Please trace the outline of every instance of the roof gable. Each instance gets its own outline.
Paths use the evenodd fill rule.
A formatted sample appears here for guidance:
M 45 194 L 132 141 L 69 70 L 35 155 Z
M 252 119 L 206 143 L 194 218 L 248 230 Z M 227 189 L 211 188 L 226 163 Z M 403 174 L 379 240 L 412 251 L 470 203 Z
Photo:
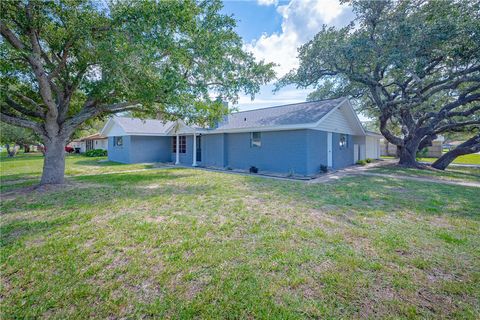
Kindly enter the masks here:
M 341 133 L 353 135 L 365 135 L 365 132 L 361 123 L 356 113 L 353 108 L 348 99 L 344 99 L 340 104 L 324 117 L 317 123 L 316 129 L 331 132 Z

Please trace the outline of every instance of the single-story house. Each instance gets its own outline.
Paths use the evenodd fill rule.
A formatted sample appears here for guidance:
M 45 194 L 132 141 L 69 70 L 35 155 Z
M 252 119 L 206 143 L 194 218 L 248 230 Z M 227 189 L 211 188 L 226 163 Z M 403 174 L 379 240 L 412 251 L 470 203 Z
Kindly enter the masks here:
M 247 170 L 255 166 L 260 172 L 275 172 L 309 176 L 319 173 L 321 166 L 337 169 L 352 165 L 359 159 L 380 158 L 379 134 L 365 131 L 348 99 L 342 98 L 329 100 L 298 103 L 232 113 L 212 128 L 201 128 L 186 125 L 183 121 L 144 120 L 117 116 L 110 118 L 100 133 L 108 138 L 108 160 L 124 163 L 160 162 L 171 162 L 184 165 Z
M 99 133 L 97 133 L 82 138 L 76 139 L 69 143 L 68 146 L 73 147 L 76 153 L 83 153 L 90 150 L 97 149 L 108 150 L 108 137 L 104 136 Z

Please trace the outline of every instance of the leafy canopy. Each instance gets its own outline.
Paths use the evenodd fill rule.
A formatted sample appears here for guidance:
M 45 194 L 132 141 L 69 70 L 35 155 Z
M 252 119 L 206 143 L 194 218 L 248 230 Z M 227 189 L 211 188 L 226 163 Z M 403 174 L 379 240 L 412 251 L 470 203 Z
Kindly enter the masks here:
M 436 134 L 456 130 L 474 128 L 480 124 L 480 1 L 447 1 L 407 0 L 403 1 L 348 1 L 352 6 L 357 18 L 349 25 L 340 29 L 324 26 L 314 38 L 299 49 L 300 66 L 278 81 L 277 87 L 292 83 L 300 87 L 312 87 L 316 90 L 310 94 L 310 99 L 329 98 L 348 96 L 354 98 L 360 109 L 369 115 L 380 120 L 380 130 L 389 141 L 401 147 L 410 148 L 413 154 L 418 146 L 427 145 Z M 391 124 L 398 124 L 401 129 L 400 134 L 391 131 Z
M 240 91 L 252 96 L 259 90 L 259 86 L 270 80 L 274 75 L 271 64 L 256 62 L 252 54 L 243 51 L 241 39 L 234 30 L 236 22 L 232 17 L 220 13 L 221 1 L 114 1 L 102 2 L 85 0 L 33 1 L 8 1 L 2 3 L 2 29 L 0 73 L 3 94 L 1 99 L 3 120 L 17 125 L 28 126 L 44 135 L 50 135 L 42 125 L 51 118 L 71 132 L 87 119 L 101 114 L 133 110 L 142 114 L 154 115 L 161 113 L 164 118 L 176 119 L 181 118 L 195 122 L 207 122 L 227 112 L 222 100 L 236 102 Z

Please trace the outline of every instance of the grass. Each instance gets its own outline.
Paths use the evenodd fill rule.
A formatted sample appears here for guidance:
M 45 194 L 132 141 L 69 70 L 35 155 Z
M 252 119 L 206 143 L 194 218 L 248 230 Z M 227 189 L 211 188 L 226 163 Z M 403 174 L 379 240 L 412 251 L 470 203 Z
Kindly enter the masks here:
M 473 154 L 463 155 L 458 157 L 451 163 L 458 164 L 465 164 L 480 165 L 480 154 L 476 153 L 477 154 Z M 418 161 L 430 163 L 432 163 L 438 159 L 436 158 L 419 158 Z
M 394 166 L 386 166 L 382 167 L 373 168 L 369 171 L 379 173 L 392 174 L 415 177 L 420 177 L 433 178 L 442 180 L 461 181 L 467 181 L 480 182 L 480 168 L 460 167 L 455 167 L 453 166 L 446 169 L 445 171 L 435 170 L 427 168 L 423 170 L 407 168 L 402 168 Z
M 309 184 L 185 169 L 160 169 L 137 172 L 72 177 L 66 187 L 48 192 L 23 193 L 3 198 L 1 204 L 0 263 L 2 290 L 0 309 L 2 319 L 25 318 L 182 318 L 272 318 L 291 319 L 314 318 L 436 318 L 478 319 L 480 315 L 480 200 L 477 188 L 464 187 L 367 176 L 344 178 L 331 184 Z M 2 177 L 38 177 L 41 159 L 18 158 L 31 164 L 17 165 L 10 159 L 10 169 L 4 171 L 2 158 Z M 126 167 L 108 164 L 96 166 L 77 157 L 68 159 L 68 172 L 113 171 Z
M 14 158 L 8 158 L 4 151 L 0 155 L 0 180 L 2 183 L 2 187 L 0 190 L 5 191 L 11 189 L 11 183 L 21 181 L 24 186 L 31 185 L 38 183 L 42 172 L 43 164 L 43 156 L 39 153 L 20 153 Z M 107 161 L 107 157 L 86 157 L 80 154 L 72 154 L 66 156 L 66 175 L 97 174 L 114 171 L 122 171 L 148 168 L 152 165 L 144 164 L 123 164 Z

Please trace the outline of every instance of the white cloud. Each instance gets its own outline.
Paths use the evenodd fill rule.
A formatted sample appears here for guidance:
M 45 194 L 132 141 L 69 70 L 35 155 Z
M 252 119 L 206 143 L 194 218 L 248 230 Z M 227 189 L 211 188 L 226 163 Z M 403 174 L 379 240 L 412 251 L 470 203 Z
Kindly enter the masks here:
M 257 3 L 260 5 L 266 6 L 275 5 L 275 7 L 278 3 L 278 0 L 257 0 Z
M 289 4 L 277 6 L 277 10 L 282 18 L 281 32 L 270 34 L 264 34 L 259 38 L 249 43 L 245 44 L 246 50 L 251 51 L 257 59 L 263 59 L 268 62 L 273 62 L 278 65 L 275 69 L 279 78 L 292 69 L 298 67 L 297 48 L 313 38 L 315 34 L 319 32 L 323 24 L 341 27 L 346 25 L 353 19 L 353 15 L 349 7 L 341 5 L 338 0 L 291 0 Z M 237 107 L 241 110 L 248 110 L 263 107 L 287 104 L 305 101 L 307 96 L 312 90 L 297 89 L 293 86 L 288 86 L 273 94 L 273 85 L 262 86 L 261 92 L 255 96 L 255 100 L 251 101 L 249 96 L 241 95 Z M 277 5 L 277 1 L 258 0 L 259 4 L 266 5 L 267 3 Z
M 342 26 L 347 24 L 352 19 L 351 10 L 347 7 L 340 4 L 338 0 L 292 0 L 289 4 L 278 6 L 277 11 L 282 17 L 282 31 L 279 33 L 274 33 L 270 35 L 264 34 L 259 38 L 246 45 L 247 50 L 251 51 L 259 59 L 263 59 L 268 62 L 273 62 L 279 65 L 276 69 L 279 78 L 292 69 L 298 66 L 297 52 L 297 48 L 312 38 L 319 31 L 323 24 Z M 265 2 L 270 0 L 259 0 Z

